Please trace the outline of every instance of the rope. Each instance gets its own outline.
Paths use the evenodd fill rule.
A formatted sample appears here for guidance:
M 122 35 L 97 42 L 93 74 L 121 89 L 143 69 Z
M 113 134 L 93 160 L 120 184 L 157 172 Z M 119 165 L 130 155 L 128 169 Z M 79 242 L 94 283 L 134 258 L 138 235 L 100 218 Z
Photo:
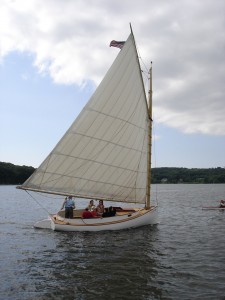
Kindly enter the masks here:
M 40 206 L 43 210 L 49 214 L 51 213 L 37 201 L 39 200 L 35 199 L 26 189 L 26 191 L 31 198 Z

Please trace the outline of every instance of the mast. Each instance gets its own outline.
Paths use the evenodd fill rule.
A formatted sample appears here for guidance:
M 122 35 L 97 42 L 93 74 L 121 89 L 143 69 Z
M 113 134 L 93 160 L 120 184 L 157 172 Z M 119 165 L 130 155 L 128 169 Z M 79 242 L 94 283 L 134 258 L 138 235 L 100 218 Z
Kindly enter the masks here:
M 149 103 L 148 107 L 149 113 L 149 117 L 148 136 L 148 151 L 147 170 L 147 189 L 146 200 L 146 204 L 145 208 L 148 209 L 150 208 L 150 196 L 151 178 L 151 164 L 152 146 L 152 105 L 152 61 L 151 64 L 149 72 L 150 77 L 149 80 Z

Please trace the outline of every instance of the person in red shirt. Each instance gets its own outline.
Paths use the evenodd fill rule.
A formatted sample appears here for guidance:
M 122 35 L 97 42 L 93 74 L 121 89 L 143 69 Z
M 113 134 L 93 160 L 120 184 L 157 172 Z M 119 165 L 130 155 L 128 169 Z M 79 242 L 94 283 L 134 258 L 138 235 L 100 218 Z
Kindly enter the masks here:
M 84 212 L 82 214 L 82 218 L 86 219 L 91 218 L 93 218 L 92 212 L 89 211 L 87 207 Z

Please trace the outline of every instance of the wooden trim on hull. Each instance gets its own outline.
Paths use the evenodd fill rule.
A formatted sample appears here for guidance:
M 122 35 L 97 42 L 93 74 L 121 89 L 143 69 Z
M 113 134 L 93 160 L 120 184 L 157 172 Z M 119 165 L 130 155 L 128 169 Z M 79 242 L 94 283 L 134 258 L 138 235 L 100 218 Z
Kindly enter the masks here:
M 116 220 L 108 222 L 98 222 L 99 220 L 103 220 L 115 218 L 115 217 L 106 218 L 102 219 L 79 219 L 83 223 L 78 223 L 76 219 L 57 220 L 54 216 L 50 216 L 51 218 L 51 229 L 58 231 L 93 231 L 114 230 L 118 230 L 131 228 L 138 227 L 146 225 L 153 225 L 158 223 L 157 216 L 157 206 L 148 210 L 144 209 L 132 214 L 130 217 L 125 216 L 121 216 Z M 91 221 L 95 220 L 97 222 L 88 223 L 84 223 L 88 221 L 86 220 Z

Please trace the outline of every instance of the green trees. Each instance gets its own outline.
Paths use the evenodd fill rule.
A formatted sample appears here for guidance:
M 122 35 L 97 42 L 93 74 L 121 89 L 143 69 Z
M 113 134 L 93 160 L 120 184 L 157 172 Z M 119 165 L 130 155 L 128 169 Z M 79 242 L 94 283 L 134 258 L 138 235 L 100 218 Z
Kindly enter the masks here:
M 10 163 L 8 163 L 0 162 L 0 184 L 21 184 L 34 172 L 35 168 L 26 166 L 17 166 Z
M 152 171 L 152 183 L 225 183 L 225 168 L 223 168 L 217 167 L 219 168 L 202 169 L 194 168 L 190 169 L 186 168 L 153 168 Z
M 225 183 L 225 168 L 217 168 L 203 169 L 193 168 L 191 169 L 185 168 L 163 167 L 161 168 L 152 168 L 152 177 L 151 179 L 152 183 L 202 183 L 206 184 L 213 183 Z M 21 184 L 34 172 L 35 168 L 26 166 L 20 166 L 14 165 L 10 163 L 0 162 L 0 184 Z

